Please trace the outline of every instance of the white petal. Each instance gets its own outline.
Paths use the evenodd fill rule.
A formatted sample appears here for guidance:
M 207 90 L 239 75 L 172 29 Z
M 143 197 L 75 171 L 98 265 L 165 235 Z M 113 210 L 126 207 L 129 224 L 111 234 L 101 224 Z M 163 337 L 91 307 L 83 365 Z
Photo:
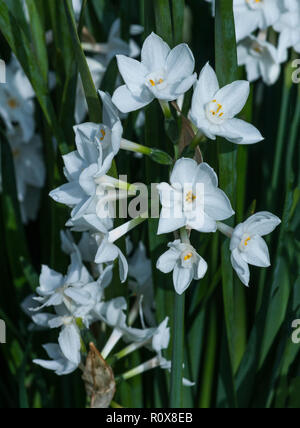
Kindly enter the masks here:
M 55 291 L 58 288 L 63 284 L 63 275 L 62 275 L 51 269 L 47 266 L 43 265 L 40 277 L 40 286 L 39 290 L 47 293 Z
M 226 86 L 219 90 L 215 96 L 217 102 L 223 106 L 226 116 L 232 118 L 239 114 L 245 105 L 249 96 L 250 90 L 250 85 L 248 81 L 236 81 Z
M 224 135 L 228 140 L 237 144 L 254 144 L 260 142 L 264 140 L 264 138 L 256 127 L 242 120 L 233 118 L 227 121 L 223 125 Z M 226 135 L 227 132 L 232 135 L 236 134 L 236 138 L 228 137 Z
M 123 113 L 129 113 L 140 109 L 144 107 L 150 103 L 154 98 L 150 91 L 144 91 L 141 97 L 138 98 L 133 96 L 129 90 L 126 85 L 120 87 L 115 91 L 112 99 L 117 108 Z
M 122 55 L 118 55 L 117 58 L 119 70 L 121 74 L 126 85 L 132 94 L 136 97 L 140 97 L 142 93 L 143 87 L 145 83 L 145 79 L 148 73 L 147 69 L 145 68 L 143 64 L 131 58 Z
M 58 188 L 54 190 L 49 194 L 51 198 L 55 200 L 56 202 L 70 206 L 74 206 L 82 202 L 83 196 L 84 198 L 84 193 L 80 186 L 76 183 L 67 183 Z
M 103 263 L 109 263 L 114 261 L 118 258 L 119 254 L 118 248 L 116 245 L 108 243 L 109 242 L 104 242 L 100 247 L 97 253 L 95 260 L 95 262 L 100 264 Z
M 193 54 L 190 49 L 186 44 L 181 44 L 172 49 L 167 58 L 166 66 L 167 78 L 168 83 L 178 82 L 188 77 L 193 74 L 195 66 L 195 62 Z
M 59 336 L 59 340 L 58 341 L 62 352 L 67 359 L 73 363 L 79 365 L 81 360 L 80 354 L 81 344 L 80 336 L 78 330 L 75 326 L 71 324 L 72 325 L 64 326 Z
M 197 79 L 197 77 L 196 73 L 195 73 L 186 78 L 178 85 L 174 88 L 175 93 L 177 98 L 189 91 L 191 87 L 192 87 Z
M 158 260 L 156 265 L 157 269 L 166 274 L 172 272 L 174 269 L 177 262 L 180 257 L 180 253 L 176 252 L 175 249 L 171 249 L 164 253 Z
M 202 70 L 200 74 L 198 82 L 196 86 L 192 101 L 192 107 L 191 111 L 192 115 L 196 120 L 198 117 L 203 115 L 205 105 L 213 100 L 216 93 L 219 89 L 219 85 L 217 77 L 215 72 L 211 66 L 207 63 Z
M 209 233 L 213 233 L 217 231 L 217 224 L 215 220 L 205 213 L 204 212 L 203 216 L 195 216 L 195 219 L 189 219 L 187 223 L 187 226 L 194 230 L 197 230 L 198 232 Z
M 206 189 L 210 189 L 211 187 L 216 188 L 218 185 L 218 179 L 217 175 L 213 169 L 206 163 L 202 163 L 198 166 L 197 171 L 197 173 L 195 177 L 194 184 L 200 183 L 204 184 L 205 188 Z
M 78 179 L 80 174 L 83 169 L 87 167 L 87 163 L 82 159 L 77 151 L 75 151 L 63 156 L 63 158 L 67 174 L 67 176 L 68 180 L 73 181 L 74 181 Z
M 186 158 L 181 158 L 181 159 L 177 161 L 174 167 L 170 180 L 171 184 L 174 185 L 180 184 L 182 187 L 186 185 L 191 184 L 191 186 L 194 182 L 194 178 L 197 173 L 198 166 L 197 162 L 192 159 Z
M 255 214 L 249 218 L 244 222 L 244 226 L 245 230 L 250 235 L 255 235 L 264 236 L 269 234 L 274 231 L 277 226 L 281 223 L 281 220 L 276 216 L 268 212 L 260 212 Z
M 207 263 L 203 258 L 199 256 L 199 257 L 196 274 L 195 277 L 196 280 L 200 280 L 201 279 L 205 276 L 208 269 L 208 267 Z
M 95 195 L 96 191 L 96 186 L 94 178 L 95 177 L 98 170 L 98 166 L 94 163 L 87 168 L 83 171 L 82 172 L 79 178 L 79 184 L 86 194 L 90 196 Z
M 161 212 L 161 216 L 159 221 L 159 225 L 157 234 L 159 235 L 169 233 L 178 230 L 184 226 L 186 222 L 185 218 L 182 213 L 182 218 L 174 218 L 174 214 L 169 210 L 164 208 Z
M 119 269 L 121 282 L 123 283 L 127 280 L 129 267 L 128 268 L 128 263 L 126 258 L 120 249 L 119 252 Z
M 248 287 L 249 286 L 250 276 L 250 272 L 248 264 L 244 261 L 238 249 L 233 249 L 231 257 L 231 261 L 233 268 L 236 272 L 240 279 L 242 283 Z
M 151 72 L 159 71 L 165 67 L 165 64 L 170 51 L 168 44 L 163 41 L 160 37 L 153 33 L 152 33 L 144 42 L 141 54 L 142 62 L 147 69 Z
M 183 268 L 176 264 L 176 265 L 174 269 L 173 276 L 174 287 L 177 294 L 181 295 L 187 290 L 194 278 L 194 274 L 193 269 Z
M 215 220 L 221 221 L 229 218 L 233 216 L 234 214 L 230 201 L 226 195 L 223 191 L 217 188 L 204 194 L 204 207 L 205 213 Z
M 255 266 L 262 267 L 270 267 L 270 257 L 268 247 L 264 239 L 259 236 L 253 236 L 249 242 L 246 250 L 242 254 L 242 256 L 247 263 Z

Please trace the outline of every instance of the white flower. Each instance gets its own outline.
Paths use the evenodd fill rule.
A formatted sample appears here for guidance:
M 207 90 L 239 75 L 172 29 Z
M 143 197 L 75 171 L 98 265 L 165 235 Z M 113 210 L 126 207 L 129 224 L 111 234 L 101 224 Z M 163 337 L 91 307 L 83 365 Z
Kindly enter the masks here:
M 248 36 L 258 28 L 263 30 L 277 22 L 281 15 L 285 10 L 285 5 L 283 0 L 234 0 L 234 11 L 236 27 L 236 35 L 238 41 Z
M 181 295 L 186 291 L 194 279 L 199 280 L 205 276 L 207 269 L 207 264 L 205 261 L 196 251 L 191 245 L 183 243 L 179 240 L 177 240 L 168 244 L 169 250 L 160 257 L 157 263 L 157 269 L 166 274 L 173 271 L 173 281 L 176 292 Z
M 193 55 L 189 48 L 186 44 L 177 45 L 172 51 L 169 46 L 159 37 L 153 33 L 145 40 L 142 50 L 142 61 L 140 62 L 121 55 L 117 57 L 118 61 L 119 70 L 126 84 L 116 90 L 113 97 L 113 101 L 120 111 L 124 113 L 128 113 L 139 109 L 149 104 L 156 98 L 163 101 L 172 101 L 177 99 L 191 88 L 196 79 L 196 75 L 194 74 L 195 62 Z
M 82 263 L 78 251 L 76 251 L 71 254 L 71 263 L 66 276 L 60 274 L 46 266 L 43 266 L 40 278 L 40 286 L 36 289 L 37 293 L 40 297 L 34 299 L 43 305 L 40 307 L 33 310 L 35 311 L 43 309 L 44 307 L 57 306 L 64 304 L 71 309 L 70 304 L 70 299 L 76 304 L 87 304 L 90 299 L 90 295 L 84 290 L 84 286 L 93 282 L 93 279 Z
M 66 205 L 73 208 L 71 215 L 73 221 L 77 220 L 89 214 L 96 214 L 97 196 L 103 197 L 105 192 L 103 187 L 96 182 L 107 174 L 110 168 L 114 154 L 112 152 L 105 158 L 103 154 L 102 144 L 106 137 L 105 127 L 99 126 L 99 131 L 97 135 L 93 133 L 93 138 L 86 134 L 94 126 L 86 124 L 75 128 L 77 150 L 63 157 L 65 168 L 64 172 L 69 183 L 65 184 L 51 192 L 50 195 L 55 201 Z M 107 225 L 104 223 L 102 229 L 106 230 Z
M 88 107 L 82 82 L 80 74 L 78 80 L 76 93 L 75 110 L 75 120 L 77 124 L 81 123 L 84 119 L 88 111 Z M 106 69 L 102 64 L 102 63 L 92 58 L 87 57 L 87 61 L 89 69 L 91 73 L 92 79 L 96 88 L 99 89 L 101 83 L 105 73 Z
M 250 82 L 253 82 L 262 77 L 263 81 L 268 85 L 272 85 L 279 79 L 281 68 L 279 62 L 278 52 L 275 46 L 268 42 L 253 36 L 248 37 L 238 44 L 238 62 L 240 66 L 245 65 L 247 73 L 247 77 Z
M 26 223 L 30 220 L 35 220 L 38 212 L 40 200 L 40 189 L 44 186 L 46 174 L 42 151 L 42 142 L 40 136 L 36 135 L 28 142 L 24 142 L 22 130 L 18 127 L 14 127 L 7 135 L 8 140 L 11 148 L 13 157 L 18 197 L 20 203 L 23 222 Z M 2 180 L 0 175 L 0 184 Z
M 13 132 L 13 124 L 18 124 L 22 130 L 23 138 L 23 142 L 27 142 L 33 137 L 35 128 L 34 113 L 35 112 L 34 103 L 32 99 L 34 96 L 34 92 L 28 79 L 17 61 L 13 58 L 10 64 L 6 68 L 6 83 L 0 85 L 0 114 L 9 132 Z
M 242 120 L 235 118 L 242 110 L 245 105 L 249 95 L 250 89 L 249 81 L 236 81 L 220 89 L 216 74 L 210 65 L 207 63 L 201 72 L 193 97 L 190 115 L 191 119 L 195 126 L 209 138 L 215 140 L 216 136 L 225 137 L 228 141 L 239 144 L 252 144 L 260 142 L 263 138 L 259 131 L 252 125 Z
M 67 375 L 73 373 L 77 369 L 78 365 L 68 360 L 61 351 L 59 345 L 55 344 L 48 344 L 43 346 L 48 355 L 53 361 L 41 360 L 39 359 L 33 360 L 34 363 L 46 369 L 54 371 L 59 376 Z
M 233 267 L 244 285 L 249 286 L 250 277 L 249 264 L 260 267 L 270 267 L 270 258 L 267 245 L 262 236 L 269 234 L 281 223 L 280 219 L 272 214 L 267 212 L 261 212 L 252 216 L 246 221 L 235 228 L 232 235 L 230 247 L 232 254 L 231 260 Z
M 300 53 L 300 33 L 299 29 L 300 25 L 300 4 L 299 0 L 286 0 L 287 11 L 281 15 L 279 21 L 274 24 L 274 29 L 278 32 L 280 32 L 278 47 L 279 51 L 279 58 L 280 62 L 286 62 L 288 58 L 288 48 L 293 47 L 297 53 Z
M 215 221 L 230 218 L 234 213 L 229 200 L 223 191 L 218 188 L 218 178 L 214 171 L 208 164 L 204 163 L 198 165 L 197 162 L 191 159 L 182 158 L 176 162 L 170 180 L 171 186 L 166 183 L 162 183 L 158 186 L 162 207 L 159 224 L 158 234 L 169 233 L 185 227 L 199 231 L 208 233 L 217 231 L 217 225 Z
M 119 261 L 119 269 L 121 282 L 123 283 L 126 281 L 128 274 L 128 263 L 126 258 L 122 252 L 115 244 L 110 242 L 106 235 L 101 241 L 100 245 L 95 258 L 95 262 L 98 264 L 103 264 L 112 263 L 118 259 Z

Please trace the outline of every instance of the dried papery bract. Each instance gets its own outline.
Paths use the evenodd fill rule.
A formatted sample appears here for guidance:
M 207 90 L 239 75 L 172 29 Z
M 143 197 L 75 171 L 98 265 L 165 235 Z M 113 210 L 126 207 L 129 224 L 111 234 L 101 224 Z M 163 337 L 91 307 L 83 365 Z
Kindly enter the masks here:
M 91 400 L 91 408 L 108 408 L 113 398 L 116 391 L 116 385 L 112 369 L 107 364 L 93 343 L 90 343 L 90 348 L 82 378 L 85 384 L 86 391 Z

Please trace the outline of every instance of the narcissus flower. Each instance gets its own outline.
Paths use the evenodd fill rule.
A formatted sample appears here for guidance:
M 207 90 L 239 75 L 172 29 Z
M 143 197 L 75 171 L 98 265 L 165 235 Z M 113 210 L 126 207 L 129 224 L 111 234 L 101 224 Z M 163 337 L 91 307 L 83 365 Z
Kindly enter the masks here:
M 119 70 L 124 80 L 125 84 L 116 90 L 113 97 L 113 101 L 120 111 L 124 113 L 128 113 L 139 109 L 146 106 L 156 98 L 163 101 L 172 101 L 177 99 L 191 88 L 196 79 L 196 75 L 194 74 L 195 62 L 192 52 L 186 44 L 179 45 L 172 50 L 160 37 L 153 33 L 145 40 L 142 50 L 142 58 L 141 63 L 135 60 L 122 55 L 117 56 Z
M 191 245 L 183 243 L 179 239 L 168 245 L 170 249 L 160 257 L 157 263 L 157 269 L 164 273 L 168 273 L 173 272 L 173 279 L 175 290 L 180 295 L 184 293 L 190 285 L 193 280 L 200 280 L 205 276 L 207 269 L 207 264 L 205 261 L 196 251 Z
M 268 247 L 265 241 L 262 237 L 274 231 L 277 226 L 281 223 L 280 219 L 274 215 L 268 212 L 259 212 L 251 217 L 243 223 L 238 225 L 232 232 L 230 248 L 232 253 L 231 260 L 234 269 L 244 285 L 249 286 L 250 274 L 249 265 L 261 267 L 270 267 L 270 259 Z
M 6 83 L 0 85 L 0 97 L 1 101 L 0 106 L 0 114 L 9 132 L 13 132 L 13 124 L 18 124 L 22 132 L 22 137 L 24 142 L 28 142 L 33 137 L 35 128 L 34 113 L 35 111 L 33 99 L 35 95 L 30 83 L 24 72 L 15 58 L 13 58 L 9 65 L 6 68 Z
M 281 15 L 285 10 L 285 5 L 283 0 L 234 0 L 234 11 L 236 27 L 236 35 L 238 41 L 248 36 L 258 28 L 263 30 L 277 22 Z
M 238 59 L 239 65 L 245 65 L 247 73 L 247 77 L 250 82 L 255 81 L 261 77 L 266 85 L 272 85 L 279 79 L 281 68 L 280 66 L 278 52 L 276 47 L 270 43 L 254 36 L 250 36 L 243 40 L 238 46 Z
M 223 191 L 218 188 L 218 178 L 214 171 L 208 164 L 204 163 L 199 165 L 193 159 L 182 158 L 176 162 L 170 180 L 171 185 L 164 183 L 158 185 L 162 207 L 159 224 L 158 234 L 170 233 L 185 227 L 199 231 L 208 233 L 217 231 L 217 225 L 215 221 L 230 218 L 234 213 L 229 200 Z
M 279 54 L 279 58 L 280 62 L 286 62 L 288 59 L 288 48 L 293 47 L 296 52 L 300 54 L 300 30 L 299 32 L 300 24 L 300 4 L 299 0 L 285 0 L 287 11 L 281 15 L 279 20 L 273 26 L 276 31 L 280 33 L 278 46 Z
M 249 96 L 250 88 L 249 82 L 245 81 L 236 81 L 220 89 L 216 74 L 210 65 L 207 63 L 201 72 L 193 97 L 190 117 L 195 126 L 209 138 L 215 140 L 217 135 L 224 138 L 231 142 L 239 144 L 252 144 L 257 143 L 263 140 L 261 133 L 252 125 L 242 120 L 235 118 L 243 109 Z

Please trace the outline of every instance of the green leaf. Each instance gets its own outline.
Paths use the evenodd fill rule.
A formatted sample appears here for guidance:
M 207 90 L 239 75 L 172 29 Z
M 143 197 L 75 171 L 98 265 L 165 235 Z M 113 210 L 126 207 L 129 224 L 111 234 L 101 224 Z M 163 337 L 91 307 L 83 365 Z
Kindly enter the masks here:
M 64 4 L 69 26 L 73 41 L 73 46 L 76 56 L 79 70 L 82 80 L 89 111 L 90 120 L 95 123 L 101 123 L 102 119 L 102 109 L 100 99 L 98 96 L 88 65 L 86 58 L 81 45 L 76 26 L 76 24 L 73 12 L 69 2 L 66 0 L 64 0 Z
M 153 0 L 155 14 L 156 24 L 156 30 L 158 35 L 163 38 L 163 40 L 171 46 L 173 46 L 173 33 L 172 29 L 171 10 L 170 4 L 169 0 Z M 145 0 L 150 1 L 152 0 Z

